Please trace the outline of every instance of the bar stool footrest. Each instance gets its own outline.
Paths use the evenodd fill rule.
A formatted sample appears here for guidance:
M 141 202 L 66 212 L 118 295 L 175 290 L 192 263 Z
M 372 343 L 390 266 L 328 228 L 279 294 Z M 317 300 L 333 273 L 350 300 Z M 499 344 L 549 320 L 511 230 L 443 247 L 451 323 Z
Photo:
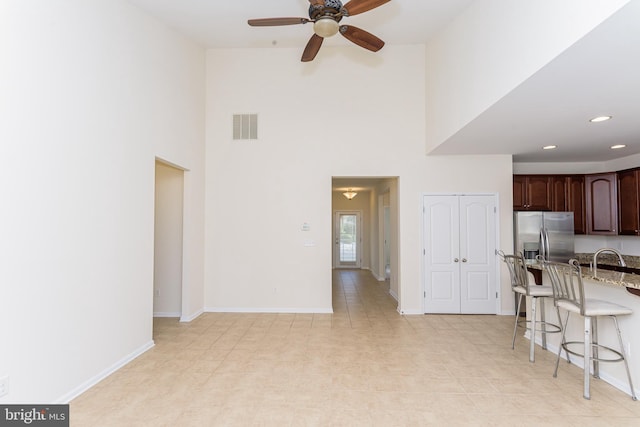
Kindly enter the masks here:
M 547 333 L 558 333 L 562 332 L 560 326 L 550 322 L 544 321 L 536 320 L 536 332 Z M 531 330 L 530 325 L 531 320 L 526 320 L 518 320 L 517 323 L 518 327 L 524 328 L 527 330 Z M 544 329 L 541 328 L 544 324 Z
M 591 346 L 600 350 L 605 350 L 612 353 L 618 358 L 591 357 L 591 361 L 604 362 L 619 362 L 624 360 L 624 357 L 620 351 L 614 349 L 607 346 L 596 343 L 592 343 Z M 568 348 L 570 345 L 577 346 L 579 345 L 581 349 L 584 349 L 584 342 L 580 341 L 571 341 L 562 344 L 562 348 L 569 354 L 580 357 L 584 357 L 583 351 L 572 350 Z

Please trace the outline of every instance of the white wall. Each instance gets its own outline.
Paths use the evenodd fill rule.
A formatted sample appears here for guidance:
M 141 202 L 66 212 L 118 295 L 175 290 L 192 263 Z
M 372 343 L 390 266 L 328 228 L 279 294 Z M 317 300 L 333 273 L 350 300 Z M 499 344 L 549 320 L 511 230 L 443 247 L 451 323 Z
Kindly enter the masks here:
M 426 147 L 427 153 L 439 145 L 504 96 L 628 2 L 630 0 L 539 0 L 535 1 L 519 0 L 477 0 L 431 41 L 427 47 L 427 82 L 426 93 L 427 113 Z
M 153 311 L 155 317 L 180 317 L 182 308 L 183 224 L 184 178 L 184 171 L 165 164 L 156 161 L 155 192 L 154 239 L 154 300 Z
M 390 253 L 389 249 L 390 237 L 390 208 L 385 205 L 385 194 L 376 193 L 376 213 L 377 217 L 376 224 L 376 239 L 377 243 L 375 247 L 377 251 L 372 256 L 373 263 L 372 270 L 378 280 L 383 280 L 387 279 L 386 267 L 389 263 Z
M 513 168 L 514 174 L 582 174 L 608 172 L 606 162 L 574 162 L 570 163 L 564 162 L 541 162 L 539 163 L 514 163 Z
M 513 168 L 515 174 L 584 174 L 616 171 L 633 168 L 640 167 L 640 154 L 636 154 L 608 161 L 600 162 L 581 162 L 569 163 L 559 162 L 537 163 L 514 163 Z
M 398 204 L 398 240 L 400 259 L 397 275 L 400 311 L 408 313 L 422 312 L 421 244 L 421 193 L 426 192 L 494 192 L 500 194 L 501 233 L 503 247 L 511 244 L 511 156 L 427 158 L 424 154 L 425 124 L 425 52 L 423 46 L 387 46 L 375 55 L 354 46 L 339 48 L 325 46 L 314 63 L 300 64 L 298 49 L 274 49 L 212 50 L 208 52 L 207 107 L 207 198 L 206 309 L 228 311 L 331 311 L 331 177 L 336 176 L 398 176 L 398 189 L 390 195 Z M 259 141 L 231 142 L 231 118 L 233 113 L 259 113 Z M 300 229 L 304 222 L 312 224 L 312 231 L 303 234 Z M 316 247 L 303 247 L 303 239 L 315 239 Z M 506 278 L 503 289 L 510 294 Z
M 65 402 L 152 344 L 154 183 L 155 158 L 159 157 L 186 168 L 185 251 L 190 259 L 185 265 L 184 281 L 188 291 L 189 314 L 202 308 L 203 213 L 204 75 L 205 60 L 203 50 L 119 0 L 4 0 L 0 14 L 0 118 L 0 144 L 2 196 L 0 215 L 0 314 L 0 334 L 4 342 L 0 356 L 0 376 L 9 375 L 10 391 L 0 402 Z
M 640 237 L 636 236 L 610 236 L 588 235 L 575 235 L 575 251 L 578 253 L 593 253 L 602 248 L 615 248 L 625 255 L 640 256 Z
M 388 201 L 390 212 L 390 243 L 389 247 L 390 255 L 390 269 L 391 269 L 389 281 L 389 291 L 396 300 L 400 301 L 400 292 L 401 263 L 400 252 L 401 248 L 400 243 L 401 240 L 400 235 L 400 206 L 398 178 L 394 178 L 385 181 L 382 185 L 378 187 L 378 192 L 385 194 L 384 202 Z M 399 304 L 398 308 L 402 313 L 402 309 Z M 420 282 L 418 287 L 423 288 Z
M 369 265 L 368 267 L 372 273 L 378 280 L 382 280 L 385 277 L 379 275 L 378 255 L 382 250 L 382 246 L 379 246 L 380 241 L 379 234 L 379 225 L 382 218 L 382 212 L 378 208 L 378 193 L 374 190 L 369 193 L 369 222 L 370 226 L 369 233 L 370 238 L 369 255 Z

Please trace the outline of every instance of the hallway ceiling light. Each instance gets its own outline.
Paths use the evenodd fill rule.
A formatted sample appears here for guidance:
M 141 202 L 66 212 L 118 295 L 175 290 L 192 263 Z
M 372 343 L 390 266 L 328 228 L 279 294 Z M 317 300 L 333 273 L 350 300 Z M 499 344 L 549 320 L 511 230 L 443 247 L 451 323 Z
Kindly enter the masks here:
M 352 189 L 349 189 L 348 191 L 343 193 L 343 195 L 349 200 L 351 200 L 359 193 L 352 191 Z
M 617 144 L 619 145 L 614 145 L 610 147 L 610 148 L 614 150 L 624 148 L 627 146 L 623 144 Z
M 600 117 L 596 117 L 590 120 L 590 122 L 595 123 L 606 121 L 611 119 L 613 117 L 611 116 L 598 116 Z
M 548 145 L 543 147 L 542 146 L 543 150 L 552 150 L 557 148 L 557 146 L 555 145 Z

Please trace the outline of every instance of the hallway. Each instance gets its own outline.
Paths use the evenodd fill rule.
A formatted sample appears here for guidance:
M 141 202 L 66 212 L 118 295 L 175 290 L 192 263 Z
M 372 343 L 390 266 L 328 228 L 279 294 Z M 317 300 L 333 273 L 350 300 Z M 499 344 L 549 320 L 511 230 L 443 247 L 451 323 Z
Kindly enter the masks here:
M 206 313 L 187 325 L 166 317 L 155 319 L 155 347 L 71 402 L 71 426 L 410 426 L 440 425 L 543 426 L 634 426 L 640 424 L 640 404 L 603 381 L 593 380 L 591 402 L 582 398 L 581 369 L 563 364 L 558 378 L 552 378 L 554 355 L 537 348 L 535 365 L 528 362 L 528 340 L 520 337 L 511 351 L 512 316 L 475 316 L 441 315 L 399 316 L 396 301 L 388 295 L 386 282 L 377 282 L 367 270 L 335 270 L 333 276 L 333 314 L 274 314 Z

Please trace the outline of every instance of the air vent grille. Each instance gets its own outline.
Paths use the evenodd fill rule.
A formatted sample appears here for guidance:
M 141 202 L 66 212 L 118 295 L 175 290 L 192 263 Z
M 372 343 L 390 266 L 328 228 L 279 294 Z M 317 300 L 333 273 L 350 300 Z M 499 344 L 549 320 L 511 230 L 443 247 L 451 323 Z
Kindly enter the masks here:
M 254 140 L 258 139 L 257 128 L 258 114 L 233 114 L 233 140 Z

